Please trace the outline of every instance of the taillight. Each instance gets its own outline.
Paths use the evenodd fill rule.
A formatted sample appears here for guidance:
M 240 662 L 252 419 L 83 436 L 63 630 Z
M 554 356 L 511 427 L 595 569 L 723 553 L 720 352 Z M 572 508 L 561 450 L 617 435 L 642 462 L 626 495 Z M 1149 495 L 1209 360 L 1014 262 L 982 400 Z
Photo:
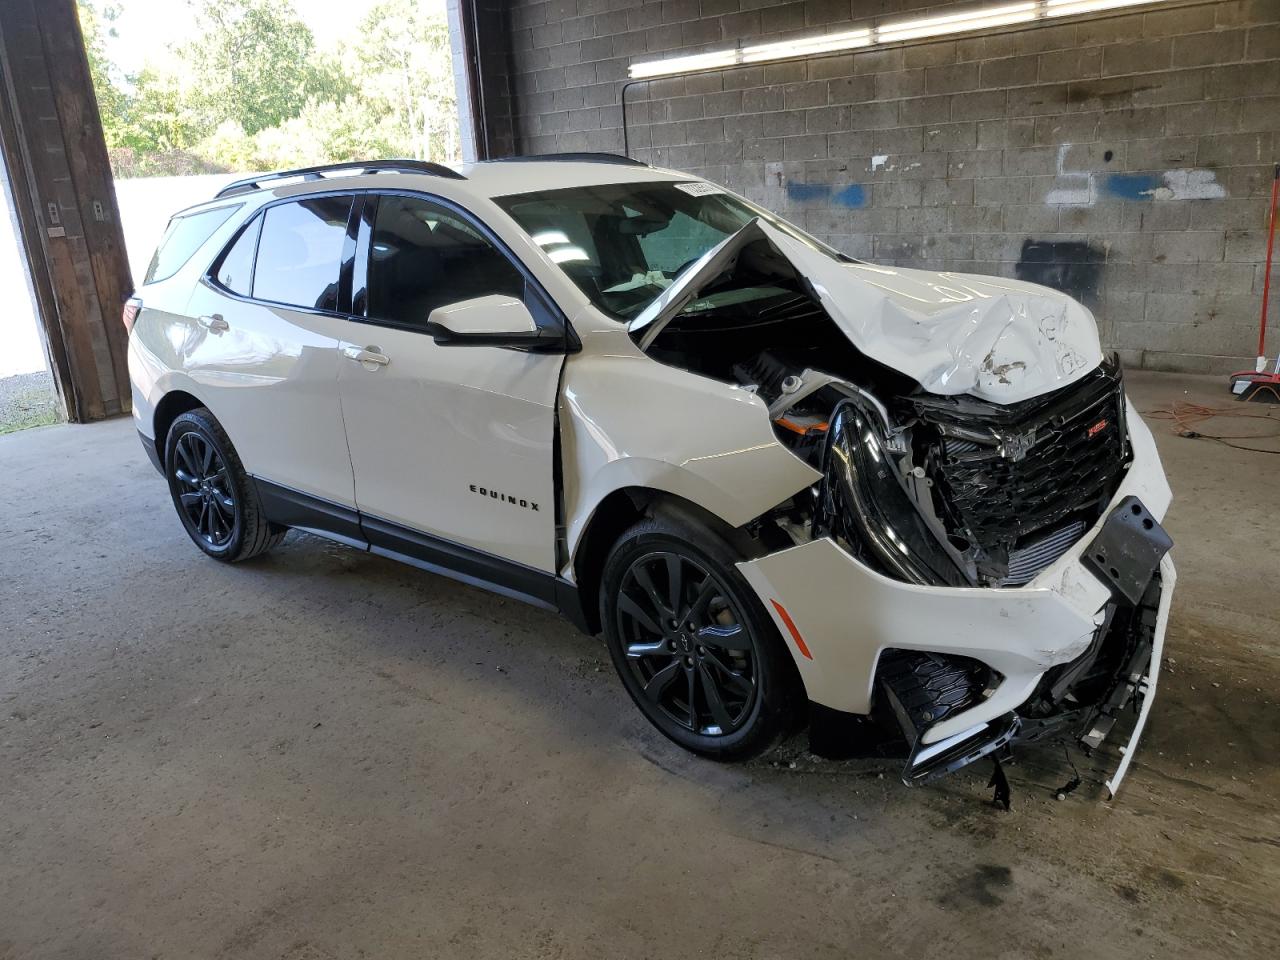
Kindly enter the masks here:
M 126 301 L 123 307 L 122 317 L 125 328 L 127 332 L 131 332 L 139 312 L 142 306 L 142 301 L 136 297 L 130 297 Z

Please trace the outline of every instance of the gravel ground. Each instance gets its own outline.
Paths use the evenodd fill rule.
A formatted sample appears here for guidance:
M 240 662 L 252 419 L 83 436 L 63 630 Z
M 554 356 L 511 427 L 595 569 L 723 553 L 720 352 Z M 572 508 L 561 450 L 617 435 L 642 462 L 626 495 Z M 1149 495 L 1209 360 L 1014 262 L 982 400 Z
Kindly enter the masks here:
M 32 373 L 0 378 L 0 434 L 10 433 L 18 430 L 57 423 L 61 419 L 52 375 L 47 371 Z

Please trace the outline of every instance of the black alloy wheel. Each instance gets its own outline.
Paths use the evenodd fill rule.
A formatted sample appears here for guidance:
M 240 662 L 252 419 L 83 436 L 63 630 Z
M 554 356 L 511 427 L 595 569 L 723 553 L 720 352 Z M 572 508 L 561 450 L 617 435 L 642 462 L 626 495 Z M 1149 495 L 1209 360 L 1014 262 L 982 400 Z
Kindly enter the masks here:
M 195 431 L 183 433 L 176 441 L 171 469 L 177 487 L 177 499 L 186 524 L 193 537 L 199 537 L 212 550 L 223 550 L 229 545 L 235 533 L 240 512 L 224 460 L 210 440 Z
M 671 721 L 697 736 L 718 737 L 739 731 L 750 715 L 758 694 L 755 643 L 741 616 L 714 575 L 692 558 L 667 551 L 652 551 L 635 559 L 624 574 L 617 602 L 617 630 L 623 641 L 627 665 L 647 699 Z
M 171 497 L 184 528 L 194 543 L 207 555 L 223 562 L 239 562 L 259 555 L 280 543 L 288 531 L 267 518 L 252 479 L 247 473 L 234 446 L 221 425 L 206 408 L 200 407 L 181 414 L 174 420 L 165 436 L 164 460 Z
M 769 614 L 736 565 L 751 553 L 751 544 L 712 518 L 701 519 L 678 505 L 662 506 L 621 533 L 605 560 L 600 583 L 600 618 L 609 654 L 627 692 L 650 723 L 675 743 L 702 756 L 725 761 L 749 759 L 773 747 L 804 721 L 807 701 L 795 662 Z

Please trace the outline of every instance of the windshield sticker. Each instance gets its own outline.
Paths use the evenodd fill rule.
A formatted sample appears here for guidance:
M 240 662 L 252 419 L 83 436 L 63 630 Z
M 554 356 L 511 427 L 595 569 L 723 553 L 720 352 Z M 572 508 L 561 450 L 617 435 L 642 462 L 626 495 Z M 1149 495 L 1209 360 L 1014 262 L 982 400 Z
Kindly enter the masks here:
M 674 184 L 674 188 L 692 196 L 704 196 L 720 194 L 724 192 L 723 189 L 711 183 L 705 182 L 687 182 Z

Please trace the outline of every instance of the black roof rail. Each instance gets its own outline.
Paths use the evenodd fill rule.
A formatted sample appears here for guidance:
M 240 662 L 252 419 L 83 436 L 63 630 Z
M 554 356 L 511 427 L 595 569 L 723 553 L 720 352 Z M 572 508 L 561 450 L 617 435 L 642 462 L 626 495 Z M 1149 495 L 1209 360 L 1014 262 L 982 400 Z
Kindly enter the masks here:
M 647 167 L 647 163 L 625 155 L 605 152 L 566 152 L 558 153 L 513 156 L 498 158 L 498 162 L 586 162 L 614 164 Z
M 223 188 L 215 195 L 215 199 L 237 195 L 259 189 L 263 184 L 276 180 L 298 177 L 305 181 L 322 179 L 324 174 L 345 170 L 359 170 L 363 174 L 389 172 L 434 175 L 451 179 L 466 179 L 463 175 L 449 167 L 434 162 L 409 159 L 385 159 L 336 163 L 279 171 L 236 181 Z

